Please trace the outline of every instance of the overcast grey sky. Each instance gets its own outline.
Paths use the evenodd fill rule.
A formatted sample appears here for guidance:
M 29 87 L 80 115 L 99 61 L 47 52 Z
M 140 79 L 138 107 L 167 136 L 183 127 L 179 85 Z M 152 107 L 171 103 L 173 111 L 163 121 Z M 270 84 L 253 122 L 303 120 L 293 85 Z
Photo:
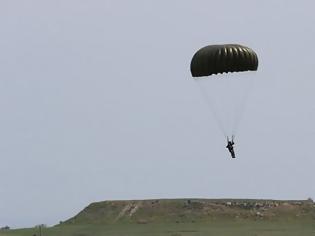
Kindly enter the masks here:
M 206 0 L 159 0 L 105 0 L 101 1 L 65 0 L 44 1 L 40 0 L 19 1 L 1 0 L 0 5 L 0 160 L 0 224 L 16 227 L 32 226 L 40 223 L 55 224 L 72 216 L 90 203 L 96 201 L 120 199 L 171 198 L 195 197 L 212 198 L 256 198 L 301 199 L 315 197 L 314 172 L 315 103 L 314 56 L 315 27 L 314 3 L 310 0 L 265 0 L 212 1 Z M 259 57 L 259 70 L 255 75 L 257 80 L 239 128 L 237 147 L 238 158 L 232 161 L 225 147 L 225 140 L 201 97 L 200 92 L 191 77 L 189 67 L 192 54 L 202 46 L 218 43 L 237 43 L 247 45 L 256 51 Z

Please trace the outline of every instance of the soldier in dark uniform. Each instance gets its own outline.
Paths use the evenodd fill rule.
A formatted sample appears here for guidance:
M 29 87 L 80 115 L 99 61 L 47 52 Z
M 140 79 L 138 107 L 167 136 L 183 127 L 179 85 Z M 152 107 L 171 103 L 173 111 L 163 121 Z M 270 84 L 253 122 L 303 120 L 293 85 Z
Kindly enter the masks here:
M 234 140 L 233 142 L 234 136 L 232 136 L 232 140 L 230 141 L 228 137 L 227 140 L 227 146 L 226 147 L 229 151 L 233 159 L 234 157 L 235 159 L 235 154 L 233 144 L 234 146 Z

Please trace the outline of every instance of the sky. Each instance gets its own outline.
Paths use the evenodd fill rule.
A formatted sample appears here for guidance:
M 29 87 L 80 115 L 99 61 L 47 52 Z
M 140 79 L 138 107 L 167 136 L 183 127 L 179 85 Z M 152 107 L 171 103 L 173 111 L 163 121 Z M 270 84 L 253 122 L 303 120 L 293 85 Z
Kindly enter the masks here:
M 53 225 L 76 214 L 91 202 L 122 199 L 176 198 L 249 198 L 304 199 L 315 196 L 314 171 L 315 104 L 314 55 L 315 27 L 314 2 L 305 0 L 240 0 L 236 1 L 182 0 L 133 0 L 91 0 L 20 1 L 2 0 L 0 7 L 0 226 L 29 227 L 39 224 Z M 207 44 L 239 43 L 254 49 L 259 58 L 259 69 L 254 75 L 255 83 L 241 121 L 236 142 L 237 159 L 231 159 L 225 147 L 226 141 L 190 73 L 190 61 L 195 51 Z

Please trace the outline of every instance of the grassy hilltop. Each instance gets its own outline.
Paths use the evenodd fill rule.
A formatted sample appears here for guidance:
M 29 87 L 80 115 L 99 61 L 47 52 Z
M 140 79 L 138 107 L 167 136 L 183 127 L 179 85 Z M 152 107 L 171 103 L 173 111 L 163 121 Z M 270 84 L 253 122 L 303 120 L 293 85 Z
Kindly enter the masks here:
M 132 223 L 144 224 L 153 223 L 183 223 L 206 222 L 220 220 L 240 220 L 244 219 L 251 220 L 282 220 L 315 219 L 315 209 L 312 201 L 287 201 L 265 200 L 241 200 L 223 199 L 219 200 L 199 199 L 179 199 L 169 200 L 166 199 L 162 200 L 149 200 L 127 201 L 108 201 L 92 203 L 77 215 L 62 224 L 101 224 Z
M 312 200 L 299 201 L 257 200 L 216 199 L 162 199 L 158 200 L 111 201 L 92 203 L 75 216 L 53 227 L 44 229 L 43 228 L 42 235 L 75 236 L 98 236 L 102 235 L 111 236 L 150 236 L 193 236 L 210 235 L 223 236 L 270 235 L 284 235 L 288 236 L 292 235 L 315 235 L 315 206 Z M 0 236 L 14 236 L 39 235 L 38 229 L 26 229 L 6 231 L 0 231 Z

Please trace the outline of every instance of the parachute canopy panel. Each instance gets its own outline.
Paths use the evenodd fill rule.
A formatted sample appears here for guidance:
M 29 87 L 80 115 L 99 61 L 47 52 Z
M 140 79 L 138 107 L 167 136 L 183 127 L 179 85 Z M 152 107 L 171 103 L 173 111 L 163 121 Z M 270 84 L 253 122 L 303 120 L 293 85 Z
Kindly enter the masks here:
M 235 44 L 225 44 L 221 45 L 210 45 L 202 48 L 195 53 L 192 59 L 191 64 L 191 73 L 193 77 L 209 76 L 209 75 L 221 73 L 249 71 L 256 71 L 258 67 L 258 58 L 255 52 L 251 49 L 247 47 L 241 45 Z

